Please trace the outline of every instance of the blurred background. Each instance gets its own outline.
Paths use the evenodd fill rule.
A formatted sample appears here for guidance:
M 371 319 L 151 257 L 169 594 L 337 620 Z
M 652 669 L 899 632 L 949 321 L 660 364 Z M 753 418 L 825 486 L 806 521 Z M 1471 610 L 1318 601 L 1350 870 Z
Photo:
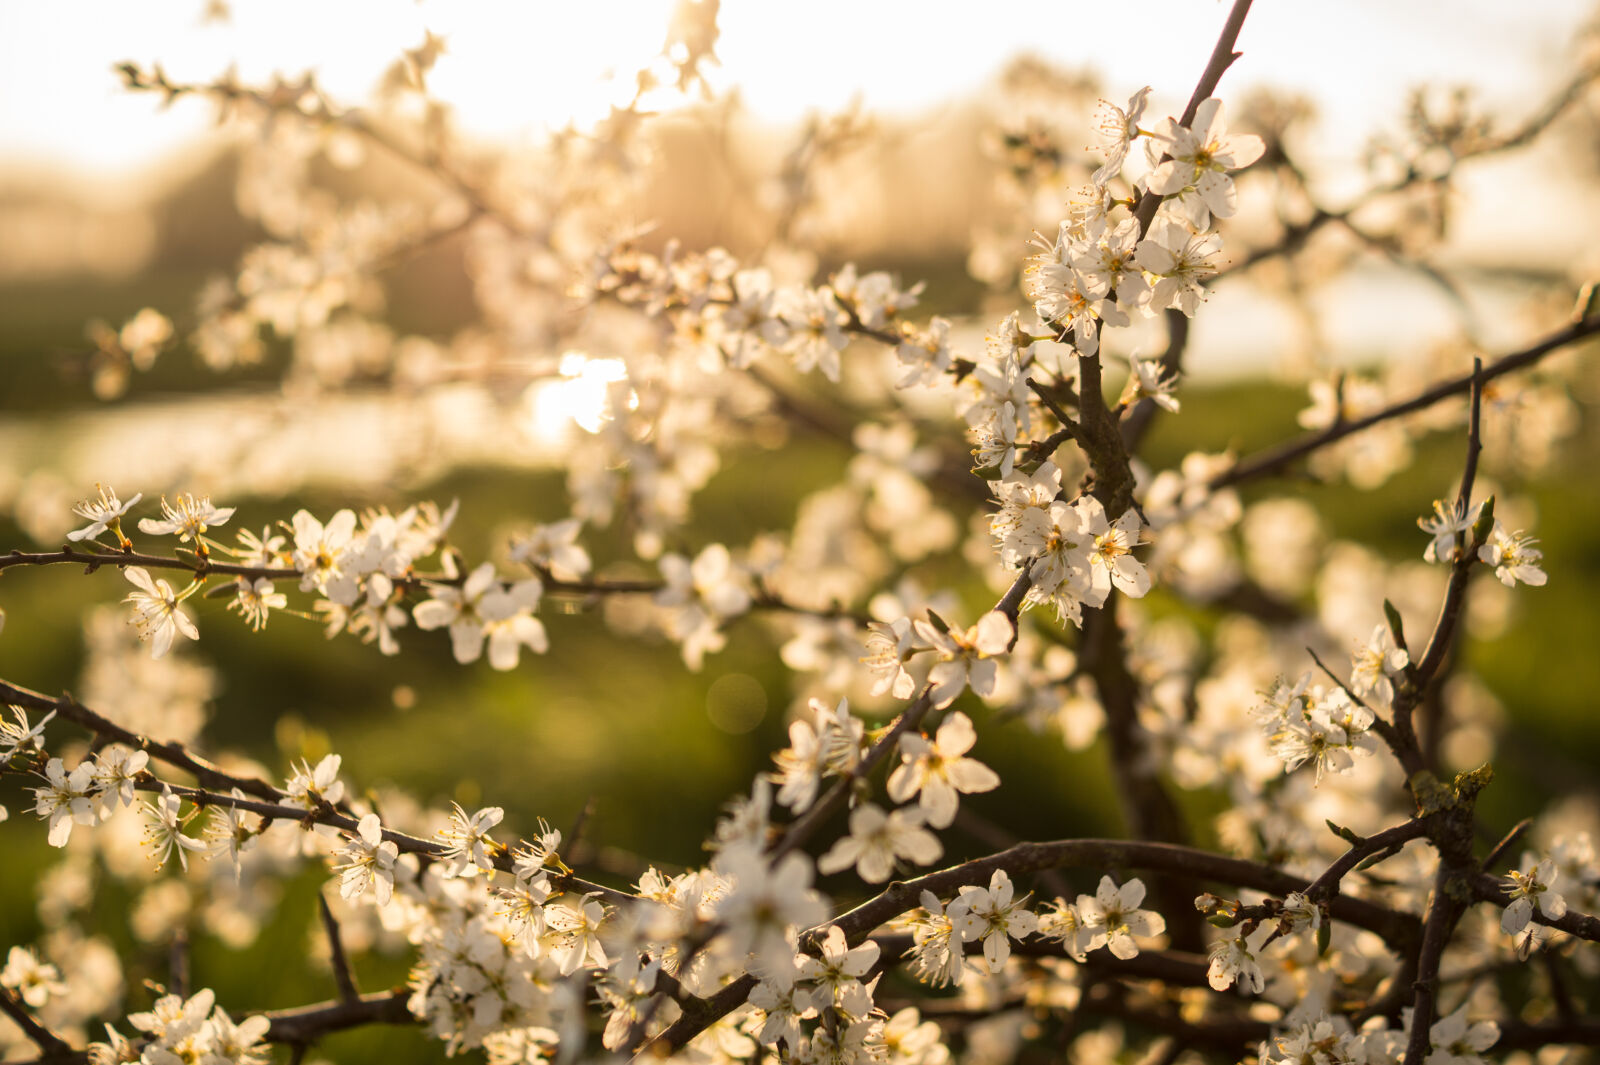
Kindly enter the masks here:
M 517 520 L 560 518 L 567 506 L 558 460 L 594 410 L 581 376 L 540 386 L 412 393 L 353 371 L 334 384 L 295 376 L 297 353 L 272 341 L 258 362 L 215 373 L 183 338 L 150 369 L 105 385 L 95 339 L 153 307 L 184 327 L 204 286 L 269 236 L 244 159 L 262 146 L 200 99 L 125 92 L 115 63 L 159 64 L 173 82 L 267 84 L 312 70 L 327 96 L 396 121 L 428 119 L 394 91 L 398 57 L 443 38 L 427 69 L 428 96 L 447 110 L 459 155 L 538 153 L 569 129 L 586 136 L 627 108 L 674 12 L 672 3 L 83 3 L 0 6 L 0 549 L 56 546 L 96 480 L 129 494 L 197 491 L 239 508 L 230 528 L 260 528 L 306 506 L 323 518 L 339 507 L 461 500 L 453 537 L 468 559 L 494 556 Z M 1016 116 L 1075 100 L 1081 149 L 1094 101 L 1153 85 L 1151 116 L 1180 112 L 1227 10 L 1207 0 L 1159 0 L 1095 11 L 1064 3 L 774 5 L 724 0 L 707 98 L 649 118 L 648 154 L 610 210 L 615 227 L 655 226 L 644 241 L 760 257 L 780 234 L 820 271 L 852 262 L 928 283 L 917 313 L 951 315 L 969 342 L 1022 298 L 1007 282 L 1035 225 L 1049 232 L 1083 171 L 1007 192 L 1030 134 Z M 781 747 L 794 693 L 779 649 L 795 634 L 757 621 L 734 626 L 727 649 L 690 674 L 671 644 L 618 636 L 599 612 L 544 613 L 554 651 L 509 673 L 456 665 L 446 642 L 408 630 L 398 659 L 285 615 L 253 635 L 216 600 L 196 601 L 203 638 L 153 681 L 126 640 L 118 576 L 13 569 L 0 584 L 0 676 L 39 690 L 91 696 L 133 687 L 189 708 L 204 749 L 244 751 L 272 774 L 335 749 L 356 791 L 394 786 L 425 806 L 504 804 L 512 831 L 582 823 L 596 875 L 619 883 L 651 861 L 693 864 L 715 814 Z M 1341 246 L 1292 269 L 1250 271 L 1221 283 L 1195 322 L 1182 417 L 1164 421 L 1147 451 L 1153 469 L 1175 466 L 1190 450 L 1251 452 L 1297 431 L 1308 371 L 1461 372 L 1460 351 L 1508 352 L 1561 320 L 1578 285 L 1600 274 L 1600 117 L 1591 94 L 1526 150 L 1464 166 L 1447 200 L 1448 231 L 1417 254 L 1376 255 Z M 1595 54 L 1586 34 L 1587 3 L 1408 5 L 1355 0 L 1337 5 L 1259 4 L 1240 35 L 1241 60 L 1222 83 L 1231 126 L 1283 135 L 1319 204 L 1349 203 L 1382 174 L 1383 142 L 1401 139 L 1419 86 L 1446 109 L 1454 91 L 1509 129 L 1537 114 Z M 1540 535 L 1552 581 L 1484 623 L 1469 653 L 1490 693 L 1478 703 L 1502 745 L 1488 815 L 1510 823 L 1543 800 L 1594 787 L 1600 747 L 1592 592 L 1600 575 L 1600 439 L 1586 413 L 1599 397 L 1591 371 L 1563 390 L 1561 448 L 1536 470 L 1492 468 Z M 1101 748 L 1070 751 L 1017 725 L 984 729 L 979 751 L 1008 784 L 970 806 L 1022 838 L 1119 832 Z M 738 543 L 793 524 L 802 497 L 842 476 L 852 452 L 836 442 L 796 437 L 781 452 L 730 454 L 695 503 L 688 541 Z M 251 934 L 196 938 L 195 979 L 243 1008 L 303 1004 L 327 983 L 270 943 L 313 935 L 315 876 L 300 877 L 277 908 L 238 906 L 260 920 Z M 1416 561 L 1424 544 L 1413 523 L 1459 474 L 1460 440 L 1442 433 L 1418 447 L 1414 471 L 1363 489 L 1341 482 L 1295 488 L 1322 514 L 1329 537 L 1362 540 L 1392 566 Z M 381 273 L 383 324 L 397 337 L 448 338 L 477 321 L 472 252 L 464 237 L 443 240 Z M 444 197 L 413 169 L 354 143 L 331 143 L 312 159 L 313 182 L 344 200 L 424 204 Z M 38 935 L 36 872 L 50 857 L 14 782 L 5 781 L 0 945 Z M 1242 213 L 1225 231 L 1235 260 L 1281 236 L 1277 189 L 1241 182 Z M 115 934 L 137 978 L 162 978 L 166 925 L 158 913 Z M 410 1035 L 361 1034 L 349 1046 L 399 1062 L 442 1056 Z M 93 908 L 161 910 L 139 887 L 111 883 Z M 628 556 L 624 529 L 585 532 L 599 563 Z M 361 972 L 370 988 L 404 978 L 396 951 Z M 949 853 L 994 842 L 980 822 Z M 1219 800 L 1194 793 L 1197 819 Z

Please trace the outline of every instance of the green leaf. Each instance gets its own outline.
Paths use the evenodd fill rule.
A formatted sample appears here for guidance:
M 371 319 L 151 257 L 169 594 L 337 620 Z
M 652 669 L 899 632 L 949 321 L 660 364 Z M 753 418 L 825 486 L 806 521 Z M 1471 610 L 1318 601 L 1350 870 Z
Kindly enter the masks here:
M 1358 844 L 1362 842 L 1362 838 L 1349 828 L 1339 825 L 1330 819 L 1325 821 L 1328 828 L 1336 835 L 1340 838 L 1353 844 Z
M 1368 855 L 1359 861 L 1354 867 L 1354 872 L 1366 869 L 1381 863 L 1396 853 L 1395 848 L 1388 848 L 1384 850 Z
M 1494 526 L 1495 497 L 1491 495 L 1485 499 L 1481 507 L 1480 513 L 1473 526 L 1473 533 L 1474 541 L 1479 544 L 1486 542 Z
M 1386 599 L 1383 602 L 1383 610 L 1392 635 L 1397 646 L 1403 646 L 1405 642 L 1404 638 L 1403 623 L 1400 613 L 1390 600 Z

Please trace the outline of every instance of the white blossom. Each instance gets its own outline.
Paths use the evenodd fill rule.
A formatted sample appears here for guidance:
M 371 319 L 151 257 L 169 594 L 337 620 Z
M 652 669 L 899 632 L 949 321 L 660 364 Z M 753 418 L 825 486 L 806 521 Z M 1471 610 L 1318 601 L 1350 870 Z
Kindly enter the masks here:
M 909 732 L 902 735 L 899 744 L 902 762 L 891 774 L 888 783 L 888 795 L 896 802 L 907 802 L 915 795 L 928 824 L 936 828 L 947 828 L 954 820 L 958 807 L 960 793 L 974 794 L 992 790 L 1000 784 L 1000 778 L 991 768 L 966 755 L 976 741 L 976 732 L 968 716 L 958 711 L 949 715 L 936 732 L 932 741 L 922 734 Z
M 1022 939 L 1036 931 L 1039 918 L 1025 907 L 1026 898 L 1014 901 L 1012 884 L 1004 869 L 996 869 L 992 875 L 988 887 L 968 886 L 961 889 L 959 899 L 964 905 L 964 912 L 952 917 L 952 925 L 963 942 L 981 941 L 984 956 L 991 972 L 1000 972 L 1010 955 L 1010 938 Z
M 199 542 L 209 528 L 225 524 L 233 515 L 235 508 L 218 508 L 211 503 L 209 497 L 196 498 L 186 493 L 177 496 L 175 503 L 169 504 L 164 496 L 161 500 L 163 519 L 142 518 L 139 523 L 140 531 L 150 535 L 177 535 L 182 542 L 194 541 Z
M 1076 907 L 1079 922 L 1081 951 L 1091 951 L 1104 946 L 1115 956 L 1124 960 L 1138 955 L 1138 946 L 1133 937 L 1149 937 L 1161 934 L 1165 929 L 1165 921 L 1159 913 L 1138 908 L 1145 895 L 1145 886 L 1135 877 L 1119 887 L 1107 876 L 1102 876 L 1095 896 L 1079 895 Z
M 818 871 L 828 875 L 855 866 L 862 879 L 869 883 L 881 883 L 888 880 L 902 859 L 921 865 L 928 865 L 939 859 L 943 850 L 936 837 L 924 827 L 921 811 L 900 809 L 886 812 L 872 803 L 864 803 L 850 813 L 850 833 L 839 839 L 829 851 L 818 860 Z
M 120 534 L 120 518 L 142 499 L 142 493 L 137 493 L 125 502 L 119 500 L 114 489 L 101 485 L 96 485 L 99 495 L 98 499 L 82 501 L 73 508 L 76 514 L 90 522 L 89 526 L 66 533 L 67 539 L 74 542 L 93 540 L 109 528 L 117 532 L 121 543 L 127 543 L 126 537 Z
M 915 631 L 938 655 L 940 660 L 933 666 L 929 679 L 932 686 L 929 695 L 935 709 L 948 706 L 969 686 L 979 697 L 993 694 L 996 681 L 996 656 L 1004 654 L 1009 646 L 1015 630 L 1009 617 L 997 611 L 989 611 L 971 628 L 942 630 L 927 621 L 919 619 L 913 623 Z
M 132 621 L 140 638 L 151 643 L 152 658 L 160 658 L 170 650 L 176 635 L 180 634 L 190 639 L 198 639 L 198 631 L 193 621 L 179 606 L 180 598 L 165 579 L 153 580 L 144 568 L 130 565 L 125 571 L 126 578 L 137 588 L 123 600 L 134 605 Z
M 452 811 L 448 825 L 436 834 L 445 846 L 443 856 L 447 861 L 448 876 L 474 877 L 479 871 L 492 872 L 495 867 L 493 856 L 506 850 L 489 835 L 490 831 L 502 821 L 505 813 L 501 807 L 486 807 L 469 815 L 459 804 L 452 804 Z
M 339 855 L 335 869 L 341 873 L 340 895 L 347 899 L 358 897 L 371 887 L 379 906 L 387 906 L 392 895 L 394 884 L 394 866 L 398 856 L 398 847 L 394 842 L 383 839 L 380 821 L 376 814 L 368 813 L 361 818 L 354 836 L 350 837 L 345 848 Z

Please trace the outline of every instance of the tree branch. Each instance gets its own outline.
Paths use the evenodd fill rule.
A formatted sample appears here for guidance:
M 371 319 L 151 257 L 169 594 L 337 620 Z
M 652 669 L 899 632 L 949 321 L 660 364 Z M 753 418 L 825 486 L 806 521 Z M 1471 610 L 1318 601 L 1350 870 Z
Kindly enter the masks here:
M 193 776 L 205 787 L 238 790 L 269 802 L 275 802 L 284 797 L 284 792 L 264 780 L 228 773 L 205 759 L 193 754 L 179 742 L 161 743 L 126 729 L 79 703 L 68 693 L 56 699 L 0 679 L 0 702 L 40 710 L 53 711 L 61 718 L 75 723 L 91 731 L 98 737 L 118 742 L 149 753 L 151 757 Z
M 1211 480 L 1209 486 L 1213 491 L 1277 472 L 1318 450 L 1353 434 L 1389 420 L 1427 408 L 1447 398 L 1469 392 L 1475 379 L 1484 383 L 1536 363 L 1545 356 L 1570 344 L 1600 333 L 1600 315 L 1591 315 L 1517 352 L 1504 356 L 1485 367 L 1478 373 L 1470 373 L 1446 380 L 1409 398 L 1357 419 L 1337 423 L 1325 429 L 1243 459 Z
M 1179 122 L 1184 128 L 1192 125 L 1200 104 L 1213 94 L 1222 76 L 1240 54 L 1234 50 L 1238 35 L 1251 6 L 1251 0 L 1235 0 L 1208 62 L 1199 79 Z M 1163 197 L 1147 193 L 1140 198 L 1135 213 L 1141 235 L 1146 232 L 1158 209 Z
M 10 1018 L 39 1050 L 42 1056 L 40 1061 L 49 1062 L 64 1061 L 74 1054 L 72 1047 L 35 1019 L 23 1004 L 9 988 L 0 987 L 0 1011 Z
M 1570 908 L 1561 918 L 1548 918 L 1536 907 L 1532 916 L 1533 921 L 1592 942 L 1600 942 L 1600 918 Z M 1509 905 L 1512 900 L 1503 879 L 1483 872 L 1471 880 L 1471 889 L 1475 898 L 1503 908 Z
M 319 890 L 318 899 L 320 917 L 329 946 L 331 967 L 341 1002 L 348 1003 L 359 1000 L 361 996 L 348 958 L 344 950 L 340 928 L 324 893 Z

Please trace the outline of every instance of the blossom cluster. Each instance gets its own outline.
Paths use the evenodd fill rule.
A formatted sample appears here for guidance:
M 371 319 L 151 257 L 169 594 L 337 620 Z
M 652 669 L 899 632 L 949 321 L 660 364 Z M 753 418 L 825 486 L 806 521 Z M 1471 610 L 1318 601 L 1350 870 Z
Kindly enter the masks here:
M 1398 1062 L 1404 1059 L 1407 1030 L 1390 1028 L 1380 1017 L 1355 1030 L 1345 1018 L 1313 1015 L 1308 1014 L 1286 1031 L 1261 1044 L 1259 1059 L 1264 1065 L 1289 1065 L 1310 1060 L 1377 1062 Z M 1491 1021 L 1471 1021 L 1468 1006 L 1462 1007 L 1429 1027 L 1428 1044 L 1433 1048 L 1426 1060 L 1437 1065 L 1473 1065 L 1485 1060 L 1480 1055 L 1499 1041 L 1499 1026 Z
M 236 1023 L 215 1000 L 215 993 L 204 988 L 188 998 L 175 994 L 162 995 L 149 1011 L 131 1014 L 127 1021 L 142 1034 L 137 1048 L 114 1028 L 107 1026 L 108 1041 L 89 1046 L 90 1061 L 97 1064 L 136 1060 L 154 1063 L 193 1061 L 215 1062 L 219 1065 L 257 1065 L 270 1060 L 270 1047 L 262 1042 L 269 1029 L 268 1017 L 257 1015 Z
M 163 500 L 164 520 L 140 519 L 139 531 L 150 536 L 178 535 L 180 542 L 193 542 L 202 561 L 214 550 L 230 556 L 242 574 L 235 578 L 230 606 L 258 632 L 274 612 L 288 609 L 288 599 L 269 574 L 299 576 L 299 591 L 317 596 L 313 604 L 330 637 L 347 630 L 391 656 L 400 652 L 396 632 L 414 620 L 420 630 L 448 629 L 455 659 L 464 664 L 478 660 L 487 644 L 490 664 L 501 670 L 516 668 L 522 646 L 543 654 L 549 641 L 537 616 L 543 585 L 537 575 L 509 582 L 499 578 L 494 564 L 485 562 L 463 577 L 456 569 L 456 555 L 441 552 L 457 509 L 423 503 L 395 513 L 340 510 L 325 523 L 303 509 L 279 530 L 241 531 L 232 546 L 206 537 L 207 530 L 226 523 L 235 511 L 186 494 L 171 506 Z M 206 565 L 197 566 L 194 579 L 180 591 L 142 566 L 127 564 L 124 573 L 136 589 L 125 600 L 133 605 L 132 623 L 157 659 L 170 651 L 178 635 L 198 640 L 198 628 L 181 604 L 203 588 Z M 586 553 L 574 541 L 581 526 L 571 521 L 537 528 L 512 547 L 512 558 L 540 571 L 581 577 L 589 565 Z M 119 502 L 114 490 L 102 487 L 100 500 L 83 502 L 76 510 L 92 524 L 69 534 L 70 540 L 91 542 L 111 530 L 125 554 L 134 549 L 117 522 L 141 497 Z M 444 572 L 424 577 L 416 563 L 438 554 Z M 411 589 L 429 593 L 408 612 L 404 607 Z
M 1370 733 L 1376 716 L 1368 706 L 1357 702 L 1343 686 L 1327 689 L 1310 683 L 1309 671 L 1292 684 L 1280 677 L 1265 695 L 1265 701 L 1253 710 L 1274 754 L 1282 759 L 1285 770 L 1291 771 L 1309 762 L 1319 782 L 1326 772 L 1347 772 L 1353 767 L 1355 756 L 1370 754 L 1377 750 L 1377 739 Z

